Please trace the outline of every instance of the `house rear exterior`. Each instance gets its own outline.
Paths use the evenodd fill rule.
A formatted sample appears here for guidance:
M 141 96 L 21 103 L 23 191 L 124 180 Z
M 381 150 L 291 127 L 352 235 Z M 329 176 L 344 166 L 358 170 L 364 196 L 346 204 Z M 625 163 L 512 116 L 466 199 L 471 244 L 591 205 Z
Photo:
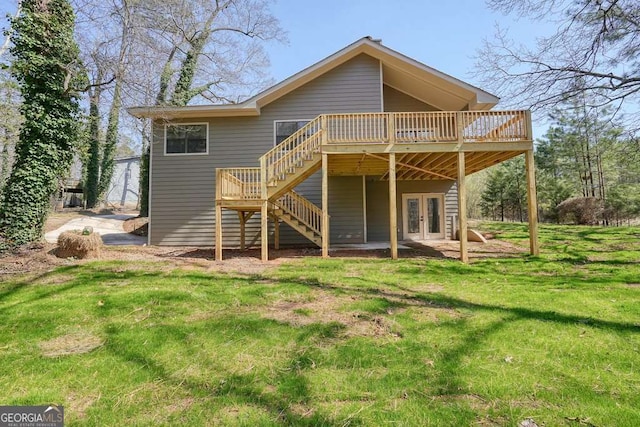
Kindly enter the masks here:
M 395 242 L 405 239 L 452 239 L 460 226 L 466 227 L 459 214 L 464 203 L 457 195 L 464 176 L 533 149 L 528 111 L 488 112 L 499 101 L 495 96 L 413 60 L 366 37 L 241 104 L 180 107 L 140 107 L 129 110 L 135 116 L 153 118 L 153 140 L 151 150 L 149 244 L 230 247 L 271 244 L 282 245 L 314 245 L 328 249 L 329 243 Z

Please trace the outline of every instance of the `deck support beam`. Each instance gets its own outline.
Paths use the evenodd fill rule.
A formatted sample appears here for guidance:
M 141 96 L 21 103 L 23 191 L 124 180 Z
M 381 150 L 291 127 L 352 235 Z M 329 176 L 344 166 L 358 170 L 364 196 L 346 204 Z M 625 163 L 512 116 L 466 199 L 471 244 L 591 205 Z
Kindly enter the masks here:
M 389 170 L 388 174 L 389 178 L 389 206 L 390 228 L 390 237 L 391 255 L 392 259 L 398 259 L 398 246 L 397 223 L 396 188 L 396 160 L 395 153 L 389 153 Z
M 538 229 L 538 221 L 537 200 L 535 175 L 534 154 L 532 149 L 525 152 L 525 159 L 527 182 L 527 191 L 528 209 L 529 227 L 530 255 L 539 256 Z
M 321 228 L 322 236 L 322 258 L 329 258 L 329 223 L 328 200 L 328 155 L 323 153 L 322 156 L 322 224 Z
M 240 250 L 243 251 L 246 249 L 245 232 L 246 226 L 245 213 L 241 211 L 238 211 L 238 215 L 240 222 Z
M 274 225 L 274 249 L 279 251 L 280 247 L 280 222 L 278 217 L 274 215 L 273 217 Z
M 458 159 L 457 163 L 458 169 L 458 218 L 459 222 L 458 226 L 459 230 L 460 254 L 460 260 L 464 263 L 468 263 L 469 260 L 468 255 L 467 229 L 467 219 L 466 186 L 465 179 L 466 181 L 465 170 L 465 152 L 458 152 Z
M 261 258 L 263 262 L 268 262 L 268 200 L 263 200 L 261 208 Z
M 215 209 L 216 214 L 215 219 L 216 223 L 215 236 L 215 257 L 216 261 L 222 261 L 223 258 L 222 255 L 222 208 L 219 203 L 217 203 Z
M 240 223 L 240 249 L 244 251 L 246 248 L 246 224 L 251 217 L 253 216 L 254 212 L 237 211 Z

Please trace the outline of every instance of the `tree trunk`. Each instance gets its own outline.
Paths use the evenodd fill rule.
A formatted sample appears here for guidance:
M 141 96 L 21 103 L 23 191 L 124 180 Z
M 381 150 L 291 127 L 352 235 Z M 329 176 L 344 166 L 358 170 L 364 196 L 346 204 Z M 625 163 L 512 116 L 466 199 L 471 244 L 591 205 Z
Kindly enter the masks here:
M 99 187 L 100 163 L 100 120 L 99 107 L 102 90 L 100 86 L 96 86 L 93 90 L 89 97 L 90 106 L 89 111 L 89 156 L 86 171 L 86 178 L 84 184 L 84 190 L 86 207 L 90 209 L 95 207 L 97 203 L 99 195 L 98 185 Z M 102 73 L 98 73 L 98 78 L 99 82 L 102 78 Z
M 99 184 L 98 188 L 100 197 L 103 197 L 110 186 L 115 163 L 114 160 L 118 142 L 118 129 L 120 112 L 122 104 L 121 95 L 121 84 L 122 80 L 118 78 L 115 85 L 113 99 L 109 115 L 107 129 L 103 151 L 101 165 L 101 170 Z

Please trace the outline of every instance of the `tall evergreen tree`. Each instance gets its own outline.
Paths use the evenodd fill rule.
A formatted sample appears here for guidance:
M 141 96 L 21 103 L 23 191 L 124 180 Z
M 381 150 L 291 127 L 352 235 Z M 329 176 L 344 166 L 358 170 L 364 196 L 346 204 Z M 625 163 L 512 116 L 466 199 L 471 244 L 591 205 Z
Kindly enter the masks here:
M 502 163 L 489 170 L 485 189 L 482 194 L 480 203 L 483 216 L 490 217 L 495 220 L 509 220 L 524 221 L 526 217 L 526 184 L 524 166 L 524 160 L 521 156 Z
M 12 72 L 19 85 L 23 100 L 21 111 L 24 119 L 16 149 L 15 163 L 6 186 L 0 212 L 0 229 L 5 246 L 16 246 L 40 239 L 50 205 L 51 196 L 59 189 L 58 182 L 70 165 L 77 134 L 78 105 L 72 87 L 78 62 L 78 50 L 74 38 L 74 14 L 68 0 L 23 0 L 21 13 L 12 23 L 13 32 L 11 38 L 13 45 L 11 52 L 13 56 Z

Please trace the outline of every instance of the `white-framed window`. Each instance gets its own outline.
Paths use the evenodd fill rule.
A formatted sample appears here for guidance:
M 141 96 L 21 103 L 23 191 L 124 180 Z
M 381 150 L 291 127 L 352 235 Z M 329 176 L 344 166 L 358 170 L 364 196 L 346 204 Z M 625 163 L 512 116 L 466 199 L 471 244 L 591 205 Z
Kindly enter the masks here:
M 165 124 L 165 155 L 204 155 L 208 154 L 209 148 L 209 136 L 208 123 L 180 123 L 176 124 Z
M 310 122 L 312 120 L 304 119 L 299 120 L 278 120 L 274 121 L 274 146 L 279 144 L 287 138 Z

